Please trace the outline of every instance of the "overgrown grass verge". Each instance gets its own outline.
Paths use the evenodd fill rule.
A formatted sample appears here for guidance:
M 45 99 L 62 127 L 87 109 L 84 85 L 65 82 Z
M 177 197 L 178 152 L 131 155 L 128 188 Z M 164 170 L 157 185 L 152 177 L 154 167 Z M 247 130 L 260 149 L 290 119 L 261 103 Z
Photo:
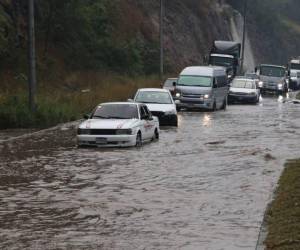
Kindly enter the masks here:
M 265 240 L 266 249 L 271 250 L 271 249 L 282 250 L 293 250 L 300 249 L 300 160 L 294 160 L 288 162 L 284 171 L 280 179 L 275 198 L 268 210 L 266 220 L 268 233 L 266 241 Z
M 69 75 L 68 79 L 64 79 L 60 82 L 44 84 L 38 85 L 37 106 L 37 110 L 33 115 L 28 108 L 28 102 L 26 86 L 20 87 L 19 85 L 8 88 L 0 94 L 0 129 L 11 128 L 35 128 L 48 127 L 59 123 L 71 121 L 81 118 L 84 113 L 90 112 L 93 107 L 102 102 L 111 101 L 125 101 L 129 98 L 132 98 L 137 89 L 141 87 L 158 87 L 161 81 L 156 77 L 145 77 L 107 76 L 91 73 L 89 74 L 86 73 L 82 74 L 77 74 Z M 16 91 L 11 91 L 13 89 Z
M 296 98 L 300 100 L 300 92 L 299 92 L 296 97 Z

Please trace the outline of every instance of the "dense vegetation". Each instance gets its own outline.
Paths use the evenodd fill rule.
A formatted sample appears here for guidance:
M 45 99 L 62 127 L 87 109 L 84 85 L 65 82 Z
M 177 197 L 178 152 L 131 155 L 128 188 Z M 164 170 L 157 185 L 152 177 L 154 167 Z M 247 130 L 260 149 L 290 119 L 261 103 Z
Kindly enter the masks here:
M 141 86 L 149 84 L 148 75 L 157 75 L 159 67 L 159 1 L 117 0 L 35 0 L 38 82 L 38 113 L 33 117 L 27 109 L 26 97 L 27 89 L 27 65 L 26 61 L 27 41 L 27 1 L 19 0 L 0 0 L 0 127 L 38 126 L 78 118 L 80 113 L 84 112 L 100 101 L 105 101 L 102 91 L 110 92 L 109 88 L 120 85 L 120 79 L 124 78 L 129 90 L 133 84 Z M 230 31 L 227 13 L 217 0 L 174 0 L 166 1 L 165 26 L 165 65 L 167 71 L 174 75 L 183 67 L 189 64 L 201 64 L 214 39 L 226 39 L 230 37 Z M 283 64 L 300 50 L 300 18 L 297 12 L 300 2 L 296 0 L 249 0 L 249 30 L 257 58 L 264 62 L 277 62 Z M 74 101 L 70 107 L 70 99 L 77 100 L 81 90 L 89 88 L 92 92 L 101 89 L 98 97 L 86 98 L 95 100 L 84 107 L 75 104 L 81 101 Z M 242 11 L 242 0 L 226 0 L 233 6 Z M 152 77 L 152 85 L 158 86 L 159 82 L 158 78 Z M 126 97 L 117 91 L 114 98 Z M 109 87 L 104 81 L 110 82 Z
M 146 38 L 142 34 L 140 13 L 129 13 L 135 11 L 128 6 L 125 1 L 117 0 L 100 0 L 96 1 L 88 0 L 53 0 L 49 1 L 36 1 L 36 7 L 37 41 L 39 52 L 39 58 L 48 58 L 48 62 L 55 55 L 61 55 L 69 69 L 110 70 L 115 72 L 128 73 L 151 73 L 156 70 L 155 65 L 150 61 L 158 59 L 158 47 L 157 40 Z M 4 64 L 16 62 L 16 57 L 25 52 L 26 44 L 26 1 L 18 0 L 11 1 L 1 1 L 0 10 L 0 26 L 2 30 L 0 38 L 0 57 L 6 59 L 2 61 L 2 67 Z M 129 18 L 127 18 L 130 14 L 137 15 Z

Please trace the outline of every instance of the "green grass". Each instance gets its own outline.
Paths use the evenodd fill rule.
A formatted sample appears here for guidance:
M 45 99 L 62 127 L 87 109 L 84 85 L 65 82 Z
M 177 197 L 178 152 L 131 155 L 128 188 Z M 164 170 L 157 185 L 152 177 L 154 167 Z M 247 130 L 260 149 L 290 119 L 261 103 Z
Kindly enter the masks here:
M 295 160 L 287 163 L 284 171 L 280 179 L 279 184 L 274 201 L 272 203 L 267 213 L 266 223 L 267 222 L 268 235 L 265 243 L 268 250 L 274 249 L 279 250 L 296 250 L 300 249 L 300 160 Z
M 61 82 L 51 83 L 42 83 L 38 86 L 37 105 L 37 109 L 35 113 L 31 113 L 28 107 L 28 103 L 27 90 L 19 84 L 15 84 L 15 86 L 7 86 L 0 95 L 0 129 L 11 128 L 39 128 L 48 127 L 59 123 L 71 121 L 81 118 L 84 114 L 90 112 L 98 103 L 109 101 L 125 101 L 129 98 L 132 98 L 137 89 L 141 87 L 159 87 L 160 81 L 157 77 L 153 76 L 145 77 L 136 77 L 103 75 L 95 73 L 88 73 L 75 73 L 71 74 Z
M 296 97 L 296 98 L 300 100 L 300 92 L 299 92 Z

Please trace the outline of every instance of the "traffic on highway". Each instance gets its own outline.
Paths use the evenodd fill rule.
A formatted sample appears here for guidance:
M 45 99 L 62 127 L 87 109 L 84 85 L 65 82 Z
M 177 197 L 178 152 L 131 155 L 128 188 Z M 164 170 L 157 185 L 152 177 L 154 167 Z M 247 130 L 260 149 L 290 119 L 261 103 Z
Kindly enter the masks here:
M 159 138 L 160 126 L 178 126 L 177 111 L 202 110 L 209 111 L 226 110 L 228 104 L 239 103 L 257 104 L 260 100 L 261 94 L 265 94 L 272 93 L 278 96 L 286 95 L 290 91 L 299 89 L 300 78 L 300 65 L 300 61 L 292 60 L 290 64 L 289 69 L 283 66 L 264 64 L 257 66 L 253 72 L 248 72 L 242 76 L 236 76 L 240 69 L 239 61 L 241 46 L 239 43 L 227 41 L 215 41 L 210 54 L 209 65 L 201 66 L 191 66 L 184 68 L 176 78 L 168 78 L 162 86 L 162 89 L 153 88 L 143 89 L 138 89 L 134 99 L 128 99 L 128 103 L 107 103 L 99 104 L 93 113 L 85 116 L 86 120 L 79 126 L 77 138 L 79 146 L 99 146 L 97 147 L 114 146 L 120 147 L 135 146 L 140 147 L 145 142 L 150 140 L 154 141 Z
M 0 249 L 51 249 L 197 249 L 246 249 L 252 250 L 256 248 L 266 208 L 287 159 L 294 157 L 295 151 L 299 150 L 300 122 L 299 105 L 295 105 L 294 99 L 298 88 L 294 61 L 290 69 L 262 63 L 255 71 L 238 76 L 232 66 L 222 67 L 219 57 L 216 65 L 191 66 L 184 69 L 178 75 L 166 80 L 161 88 L 147 88 L 137 89 L 133 99 L 122 102 L 100 103 L 82 120 L 21 136 L 0 139 L 0 168 L 4 185 L 0 192 L 0 224 L 3 228 L 0 239 Z M 217 58 L 216 49 L 212 56 Z M 224 57 L 227 65 L 229 57 Z

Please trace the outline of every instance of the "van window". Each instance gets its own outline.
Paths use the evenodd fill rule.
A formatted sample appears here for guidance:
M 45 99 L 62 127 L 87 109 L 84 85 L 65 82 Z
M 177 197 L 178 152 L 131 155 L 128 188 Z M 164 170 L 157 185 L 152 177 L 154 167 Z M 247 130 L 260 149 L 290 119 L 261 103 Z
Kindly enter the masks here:
M 205 87 L 211 87 L 212 83 L 212 77 L 208 76 L 180 76 L 179 80 L 177 85 L 180 86 L 188 86 Z
M 217 86 L 219 87 L 223 87 L 227 86 L 227 77 L 225 76 L 218 76 L 220 77 L 216 77 L 217 82 Z

